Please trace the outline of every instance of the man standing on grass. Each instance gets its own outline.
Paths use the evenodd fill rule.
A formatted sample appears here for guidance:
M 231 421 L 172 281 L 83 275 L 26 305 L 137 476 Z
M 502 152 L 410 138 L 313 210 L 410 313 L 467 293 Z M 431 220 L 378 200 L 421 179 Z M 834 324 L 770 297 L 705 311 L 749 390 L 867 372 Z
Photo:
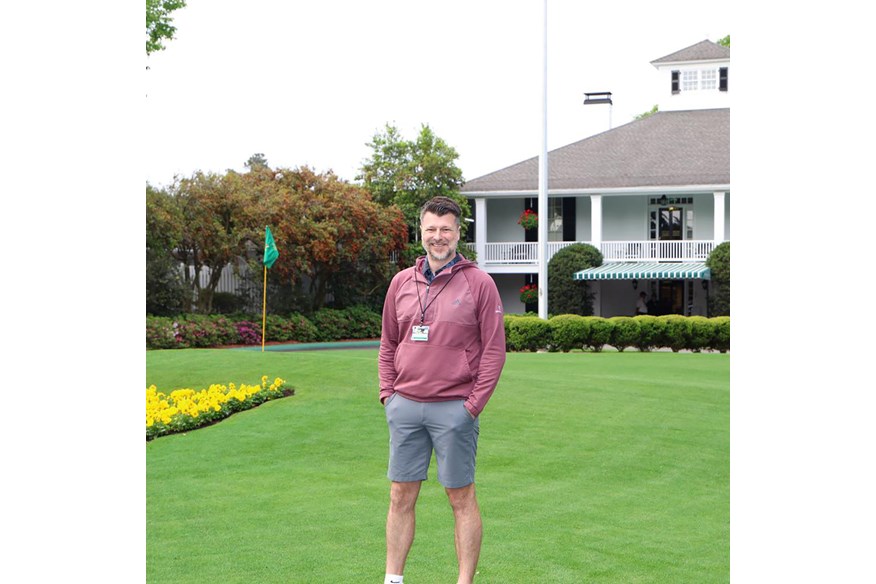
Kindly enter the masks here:
M 458 584 L 469 584 L 473 581 L 481 547 L 482 525 L 474 485 L 479 416 L 497 385 L 505 360 L 505 340 L 502 302 L 493 279 L 456 251 L 460 235 L 460 208 L 451 198 L 435 197 L 422 206 L 420 216 L 422 243 L 427 255 L 394 277 L 387 292 L 382 317 L 382 332 L 378 363 L 380 386 L 379 398 L 385 409 L 390 437 L 388 478 L 392 481 L 386 528 L 386 583 L 399 584 L 414 537 L 416 501 L 434 449 L 438 468 L 438 480 L 445 488 L 455 519 L 455 544 L 459 567 Z

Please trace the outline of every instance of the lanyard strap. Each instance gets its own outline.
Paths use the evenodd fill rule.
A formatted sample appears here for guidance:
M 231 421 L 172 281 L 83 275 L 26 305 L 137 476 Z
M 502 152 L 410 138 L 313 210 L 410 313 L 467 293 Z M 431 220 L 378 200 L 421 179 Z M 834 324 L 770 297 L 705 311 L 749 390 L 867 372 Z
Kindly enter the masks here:
M 452 279 L 459 270 L 452 270 L 450 277 L 447 282 L 434 296 L 424 307 L 418 287 L 419 281 L 416 277 L 416 272 L 414 275 L 415 284 L 417 291 L 418 301 L 421 311 L 420 325 L 423 326 L 426 312 L 431 305 L 449 284 Z M 431 282 L 427 288 L 426 298 L 428 299 L 428 290 L 431 286 Z

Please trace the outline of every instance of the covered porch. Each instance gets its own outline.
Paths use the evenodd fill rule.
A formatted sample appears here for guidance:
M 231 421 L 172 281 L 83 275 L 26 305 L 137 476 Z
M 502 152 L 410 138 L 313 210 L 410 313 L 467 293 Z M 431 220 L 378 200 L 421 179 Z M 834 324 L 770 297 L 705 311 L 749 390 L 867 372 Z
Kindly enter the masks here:
M 547 262 L 559 250 L 576 243 L 583 243 L 593 245 L 602 252 L 604 263 L 629 262 L 704 262 L 718 244 L 712 240 L 658 241 L 603 241 L 597 245 L 589 241 L 547 242 Z M 474 243 L 465 244 L 468 248 L 478 252 L 477 262 L 481 268 L 488 272 L 497 273 L 525 273 L 538 270 L 538 242 L 494 242 L 484 244 L 480 247 Z

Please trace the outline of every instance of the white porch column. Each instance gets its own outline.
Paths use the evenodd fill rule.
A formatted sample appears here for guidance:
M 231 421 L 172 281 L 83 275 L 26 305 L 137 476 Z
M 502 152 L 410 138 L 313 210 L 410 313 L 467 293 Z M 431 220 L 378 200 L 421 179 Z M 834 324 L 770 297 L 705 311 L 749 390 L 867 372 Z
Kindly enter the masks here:
M 714 241 L 716 245 L 725 241 L 725 192 L 719 191 L 713 193 L 714 199 L 714 216 L 713 220 L 714 226 Z
M 602 194 L 595 194 L 590 195 L 591 205 L 591 244 L 599 250 L 601 251 L 603 219 L 602 214 Z
M 482 197 L 475 199 L 475 234 L 476 238 L 475 245 L 477 257 L 477 262 L 480 267 L 484 266 L 486 255 L 487 231 L 487 210 L 486 199 Z

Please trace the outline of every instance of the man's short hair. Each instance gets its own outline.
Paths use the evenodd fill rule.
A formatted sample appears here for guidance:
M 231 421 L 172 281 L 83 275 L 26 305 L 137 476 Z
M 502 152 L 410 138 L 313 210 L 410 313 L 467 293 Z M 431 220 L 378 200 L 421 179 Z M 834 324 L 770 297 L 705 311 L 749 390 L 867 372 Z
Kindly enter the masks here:
M 425 213 L 430 212 L 438 216 L 443 216 L 449 213 L 454 214 L 458 226 L 460 222 L 461 212 L 460 206 L 452 199 L 442 196 L 438 196 L 431 199 L 424 204 L 420 211 L 420 221 L 422 222 Z

